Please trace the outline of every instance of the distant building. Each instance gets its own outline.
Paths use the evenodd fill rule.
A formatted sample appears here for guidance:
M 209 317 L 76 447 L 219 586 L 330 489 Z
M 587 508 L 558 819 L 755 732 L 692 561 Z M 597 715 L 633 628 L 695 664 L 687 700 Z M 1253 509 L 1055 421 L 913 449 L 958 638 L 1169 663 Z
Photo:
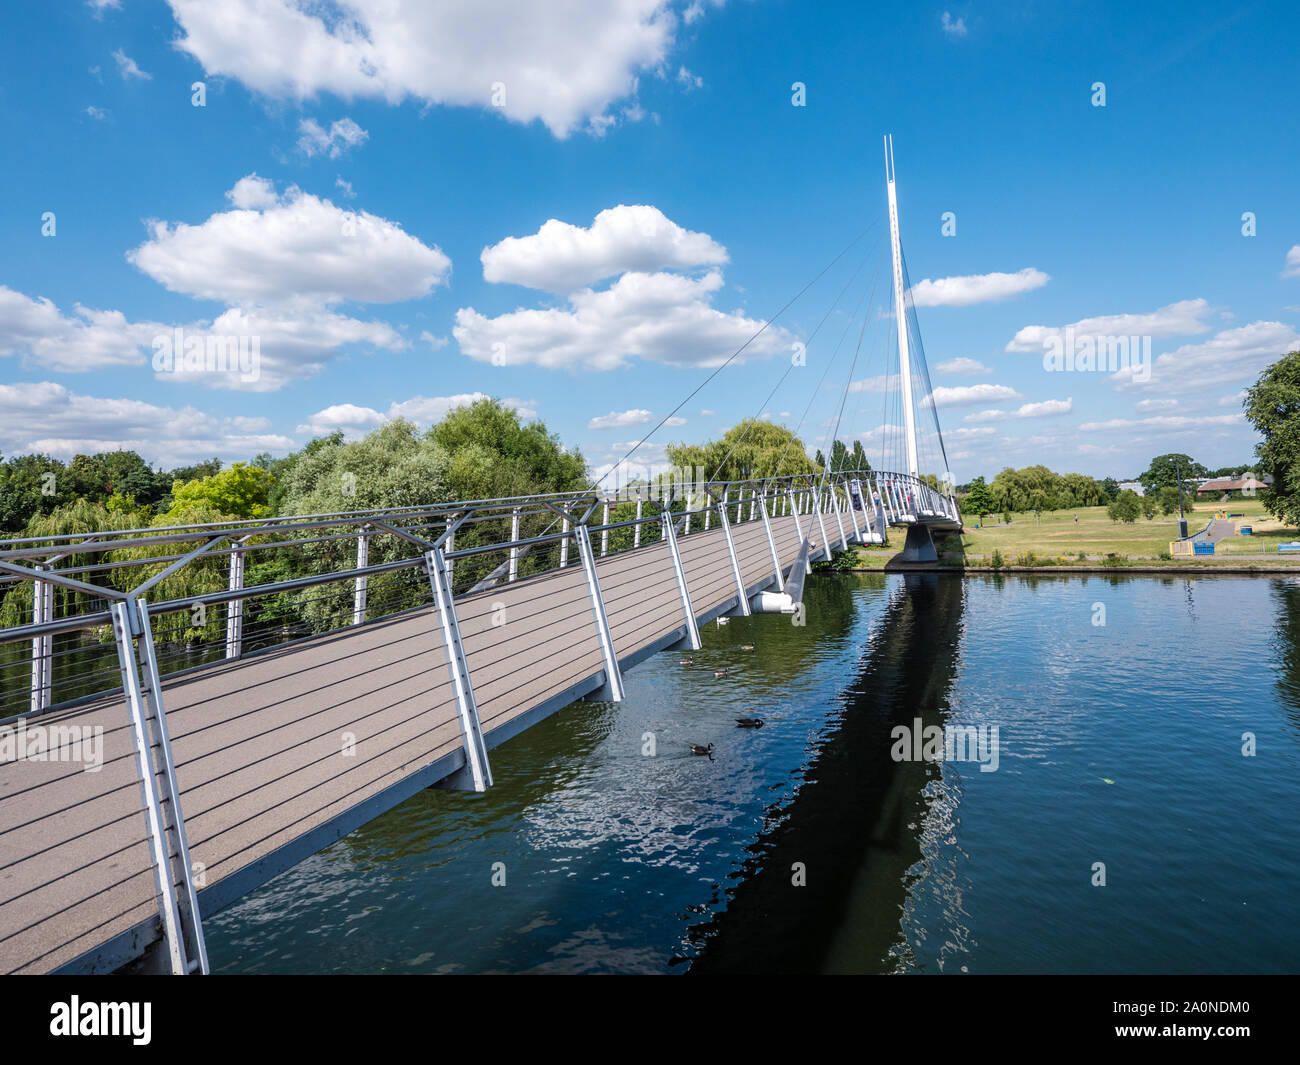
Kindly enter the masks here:
M 1121 491 L 1127 490 L 1132 491 L 1139 496 L 1144 496 L 1144 489 L 1140 482 L 1136 481 L 1130 481 L 1126 482 L 1122 482 L 1118 484 L 1118 490 Z
M 1217 478 L 1205 481 L 1197 488 L 1197 495 L 1213 496 L 1232 495 L 1240 495 L 1244 492 L 1256 492 L 1264 489 L 1268 486 L 1265 481 L 1247 475 L 1240 478 Z

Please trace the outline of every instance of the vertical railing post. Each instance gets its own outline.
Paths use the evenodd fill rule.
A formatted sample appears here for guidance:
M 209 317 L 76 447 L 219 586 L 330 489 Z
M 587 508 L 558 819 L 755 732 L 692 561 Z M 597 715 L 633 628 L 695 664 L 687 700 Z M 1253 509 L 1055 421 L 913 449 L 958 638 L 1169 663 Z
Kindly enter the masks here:
M 848 511 L 853 526 L 855 542 L 863 545 L 866 541 L 857 517 L 857 512 L 860 507 L 863 513 L 864 521 L 866 521 L 867 516 L 861 493 L 861 481 L 855 477 L 851 480 L 846 481 L 846 490 Z
M 562 519 L 562 532 L 563 536 L 560 546 L 560 558 L 559 565 L 561 569 L 567 567 L 568 562 L 568 558 L 570 534 L 570 520 L 567 516 Z
M 829 494 L 831 503 L 833 507 L 841 543 L 841 550 L 847 550 L 848 544 L 845 534 L 845 530 L 841 514 L 841 509 L 839 495 L 836 487 L 834 483 L 829 485 Z
M 360 625 L 365 621 L 368 607 L 368 575 L 360 574 L 355 578 L 353 620 L 352 625 Z M 370 526 L 364 525 L 358 537 L 356 560 L 356 569 L 363 570 L 369 565 Z
M 668 506 L 661 511 L 662 536 L 668 546 L 677 582 L 687 630 L 687 640 L 690 650 L 699 650 L 702 646 L 685 576 L 679 553 L 670 498 Z
M 519 549 L 517 545 L 520 535 L 520 507 L 515 507 L 512 512 L 511 529 L 511 545 L 509 552 L 508 582 L 514 582 L 517 578 L 518 569 Z
M 587 581 L 593 615 L 602 652 L 606 681 L 603 689 L 594 694 L 595 698 L 605 701 L 620 702 L 624 700 L 624 689 L 616 651 L 604 606 L 596 570 L 594 552 L 586 524 L 577 524 L 574 529 L 581 561 Z
M 173 974 L 208 973 L 209 968 L 174 765 L 161 694 L 161 684 L 146 605 L 141 599 L 114 602 L 110 607 L 125 696 L 131 721 L 141 795 L 145 812 L 164 939 Z M 170 828 L 175 841 L 175 865 L 167 834 Z M 175 891 L 178 879 L 185 886 L 184 898 Z M 160 766 L 155 764 L 153 750 L 156 745 Z
M 455 524 L 458 514 L 454 513 L 448 515 L 447 521 L 448 531 L 445 545 L 443 549 L 443 555 L 448 586 L 450 588 L 454 588 L 454 558 L 447 557 L 455 551 Z
M 875 481 L 873 504 L 880 528 L 881 543 L 887 542 L 890 520 L 885 500 L 884 494 L 881 489 L 880 474 L 876 474 Z
M 607 500 L 603 505 L 602 518 L 601 545 L 600 556 L 605 558 L 608 554 L 609 534 L 608 526 L 610 521 L 610 506 Z
M 443 551 L 435 546 L 424 554 L 426 568 L 439 617 L 450 677 L 457 703 L 463 738 L 466 776 L 461 778 L 475 791 L 483 792 L 493 781 L 457 615 L 455 607 L 450 571 Z
M 730 522 L 727 512 L 727 494 L 724 490 L 724 496 L 720 505 L 715 498 L 714 506 L 718 506 L 720 525 L 723 531 L 727 547 L 730 563 L 737 589 L 738 608 L 742 616 L 750 616 L 751 612 L 748 597 L 739 565 L 730 526 Z
M 790 503 L 791 512 L 794 522 L 799 543 L 802 549 L 804 539 L 804 535 L 800 519 L 799 500 L 795 495 L 793 485 L 787 487 L 787 493 Z M 805 570 L 806 574 L 811 574 L 811 568 L 807 556 L 805 556 Z
M 52 695 L 53 637 L 45 633 L 32 638 L 30 702 L 30 713 L 37 714 L 49 707 Z M 38 578 L 33 580 L 33 624 L 44 624 L 53 620 L 53 583 Z M 48 572 L 52 567 L 48 565 L 36 565 L 37 572 Z
M 634 540 L 633 545 L 634 549 L 639 548 L 641 539 L 641 522 L 643 515 L 643 506 L 644 500 L 642 496 L 638 494 L 636 505 L 636 513 L 635 515 L 637 523 L 634 527 Z
M 225 657 L 229 660 L 238 659 L 242 653 L 242 645 L 244 602 L 242 598 L 227 600 L 226 651 Z M 233 592 L 242 591 L 244 586 L 244 554 L 242 547 L 247 538 L 231 543 L 230 553 L 228 590 Z
M 760 493 L 758 499 L 761 516 L 768 542 L 774 570 L 776 592 L 784 592 L 784 579 L 778 551 L 774 537 L 764 494 Z
M 813 500 L 814 513 L 820 530 L 822 554 L 825 561 L 831 561 L 831 554 L 829 546 L 829 538 L 827 537 L 821 503 L 821 498 L 822 491 L 821 486 L 817 486 L 814 491 Z

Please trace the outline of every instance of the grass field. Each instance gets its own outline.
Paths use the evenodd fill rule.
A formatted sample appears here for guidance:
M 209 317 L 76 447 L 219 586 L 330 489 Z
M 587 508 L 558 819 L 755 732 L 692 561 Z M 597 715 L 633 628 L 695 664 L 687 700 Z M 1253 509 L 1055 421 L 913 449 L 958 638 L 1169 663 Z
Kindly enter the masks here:
M 1033 514 L 1015 514 L 1010 525 L 1001 524 L 1000 516 L 988 515 L 988 524 L 976 530 L 974 519 L 970 519 L 958 550 L 955 540 L 950 540 L 946 556 L 952 560 L 988 566 L 996 549 L 1006 565 L 1015 565 L 1032 552 L 1036 565 L 1095 564 L 1113 553 L 1133 561 L 1156 562 L 1178 535 L 1177 516 L 1140 518 L 1133 524 L 1110 521 L 1103 506 L 1041 514 L 1037 520 Z M 1300 559 L 1277 551 L 1278 542 L 1300 540 L 1300 530 L 1286 527 L 1268 515 L 1257 499 L 1238 499 L 1225 504 L 1201 501 L 1184 505 L 1189 534 L 1197 532 L 1220 510 L 1246 517 L 1232 519 L 1236 525 L 1251 524 L 1255 535 L 1233 537 L 1218 542 L 1215 558 L 1264 555 L 1275 561 L 1300 563 Z M 901 548 L 901 530 L 895 530 L 889 548 L 859 548 L 859 557 L 865 567 L 881 566 Z M 1213 562 L 1203 556 L 1194 563 L 1191 559 L 1170 561 L 1171 567 Z

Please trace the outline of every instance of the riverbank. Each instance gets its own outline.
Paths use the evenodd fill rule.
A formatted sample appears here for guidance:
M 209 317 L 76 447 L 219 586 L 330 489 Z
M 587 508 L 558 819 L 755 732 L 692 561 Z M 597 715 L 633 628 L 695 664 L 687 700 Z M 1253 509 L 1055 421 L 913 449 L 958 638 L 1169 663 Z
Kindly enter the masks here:
M 1104 507 L 1089 507 L 1038 514 L 1013 514 L 1008 524 L 995 515 L 986 515 L 986 522 L 977 528 L 975 519 L 968 515 L 956 554 L 969 561 L 991 562 L 995 551 L 1009 564 L 1020 564 L 1025 556 L 1036 556 L 1035 563 L 1098 562 L 1112 554 L 1131 562 L 1145 561 L 1158 562 L 1179 534 L 1177 514 L 1138 519 L 1132 523 L 1111 521 Z M 1201 532 L 1220 511 L 1239 516 L 1231 519 L 1237 532 L 1249 526 L 1252 535 L 1232 535 L 1216 542 L 1216 556 L 1248 556 L 1277 558 L 1279 543 L 1300 539 L 1300 530 L 1291 529 L 1267 514 L 1258 498 L 1229 500 L 1225 503 L 1201 501 L 1185 504 L 1185 516 L 1190 534 Z
M 1224 574 L 1255 575 L 1300 574 L 1300 561 L 1290 564 L 1273 562 L 1256 565 L 1243 565 L 1239 563 L 1207 564 L 1192 562 L 1150 562 L 1112 565 L 1090 564 L 1048 566 L 1029 566 L 1007 565 L 996 567 L 984 565 L 955 565 L 948 563 L 908 563 L 892 559 L 881 566 L 856 566 L 840 571 L 864 574 L 871 573 L 922 572 L 944 573 L 956 575 L 979 574 L 1128 574 L 1137 573 L 1169 575 L 1175 573 L 1199 576 Z
M 940 560 L 934 563 L 903 563 L 900 559 L 901 542 L 885 547 L 856 547 L 836 564 L 836 570 L 866 573 L 903 572 L 994 573 L 1171 573 L 1262 575 L 1300 573 L 1300 554 L 1279 553 L 1278 544 L 1300 539 L 1300 530 L 1290 529 L 1268 515 L 1258 499 L 1240 499 L 1222 503 L 1188 503 L 1185 511 L 1190 533 L 1201 531 L 1222 510 L 1232 515 L 1234 534 L 1215 542 L 1215 555 L 1170 557 L 1170 542 L 1179 536 L 1175 516 L 1140 519 L 1135 523 L 1111 522 L 1103 506 L 1016 517 L 1009 521 L 975 527 L 973 521 L 958 534 L 935 535 Z M 1241 527 L 1250 527 L 1251 535 L 1240 535 Z

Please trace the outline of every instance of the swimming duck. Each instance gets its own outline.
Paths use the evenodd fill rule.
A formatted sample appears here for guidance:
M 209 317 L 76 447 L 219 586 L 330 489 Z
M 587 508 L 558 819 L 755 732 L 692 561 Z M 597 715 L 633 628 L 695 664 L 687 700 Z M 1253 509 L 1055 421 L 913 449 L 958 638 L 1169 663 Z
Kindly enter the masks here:
M 685 658 L 680 661 L 681 666 L 688 666 L 693 665 L 693 659 Z
M 729 675 L 729 670 L 725 669 L 716 670 L 714 674 L 715 678 L 720 678 L 725 677 Z
M 763 719 L 755 718 L 744 717 L 735 719 L 738 727 L 745 728 L 759 728 L 763 727 L 764 723 Z
M 711 743 L 707 745 L 690 745 L 690 751 L 692 755 L 703 756 L 707 756 L 712 760 L 714 749 L 714 745 Z
M 755 650 L 755 645 L 741 645 L 740 650 L 744 652 L 751 652 Z

